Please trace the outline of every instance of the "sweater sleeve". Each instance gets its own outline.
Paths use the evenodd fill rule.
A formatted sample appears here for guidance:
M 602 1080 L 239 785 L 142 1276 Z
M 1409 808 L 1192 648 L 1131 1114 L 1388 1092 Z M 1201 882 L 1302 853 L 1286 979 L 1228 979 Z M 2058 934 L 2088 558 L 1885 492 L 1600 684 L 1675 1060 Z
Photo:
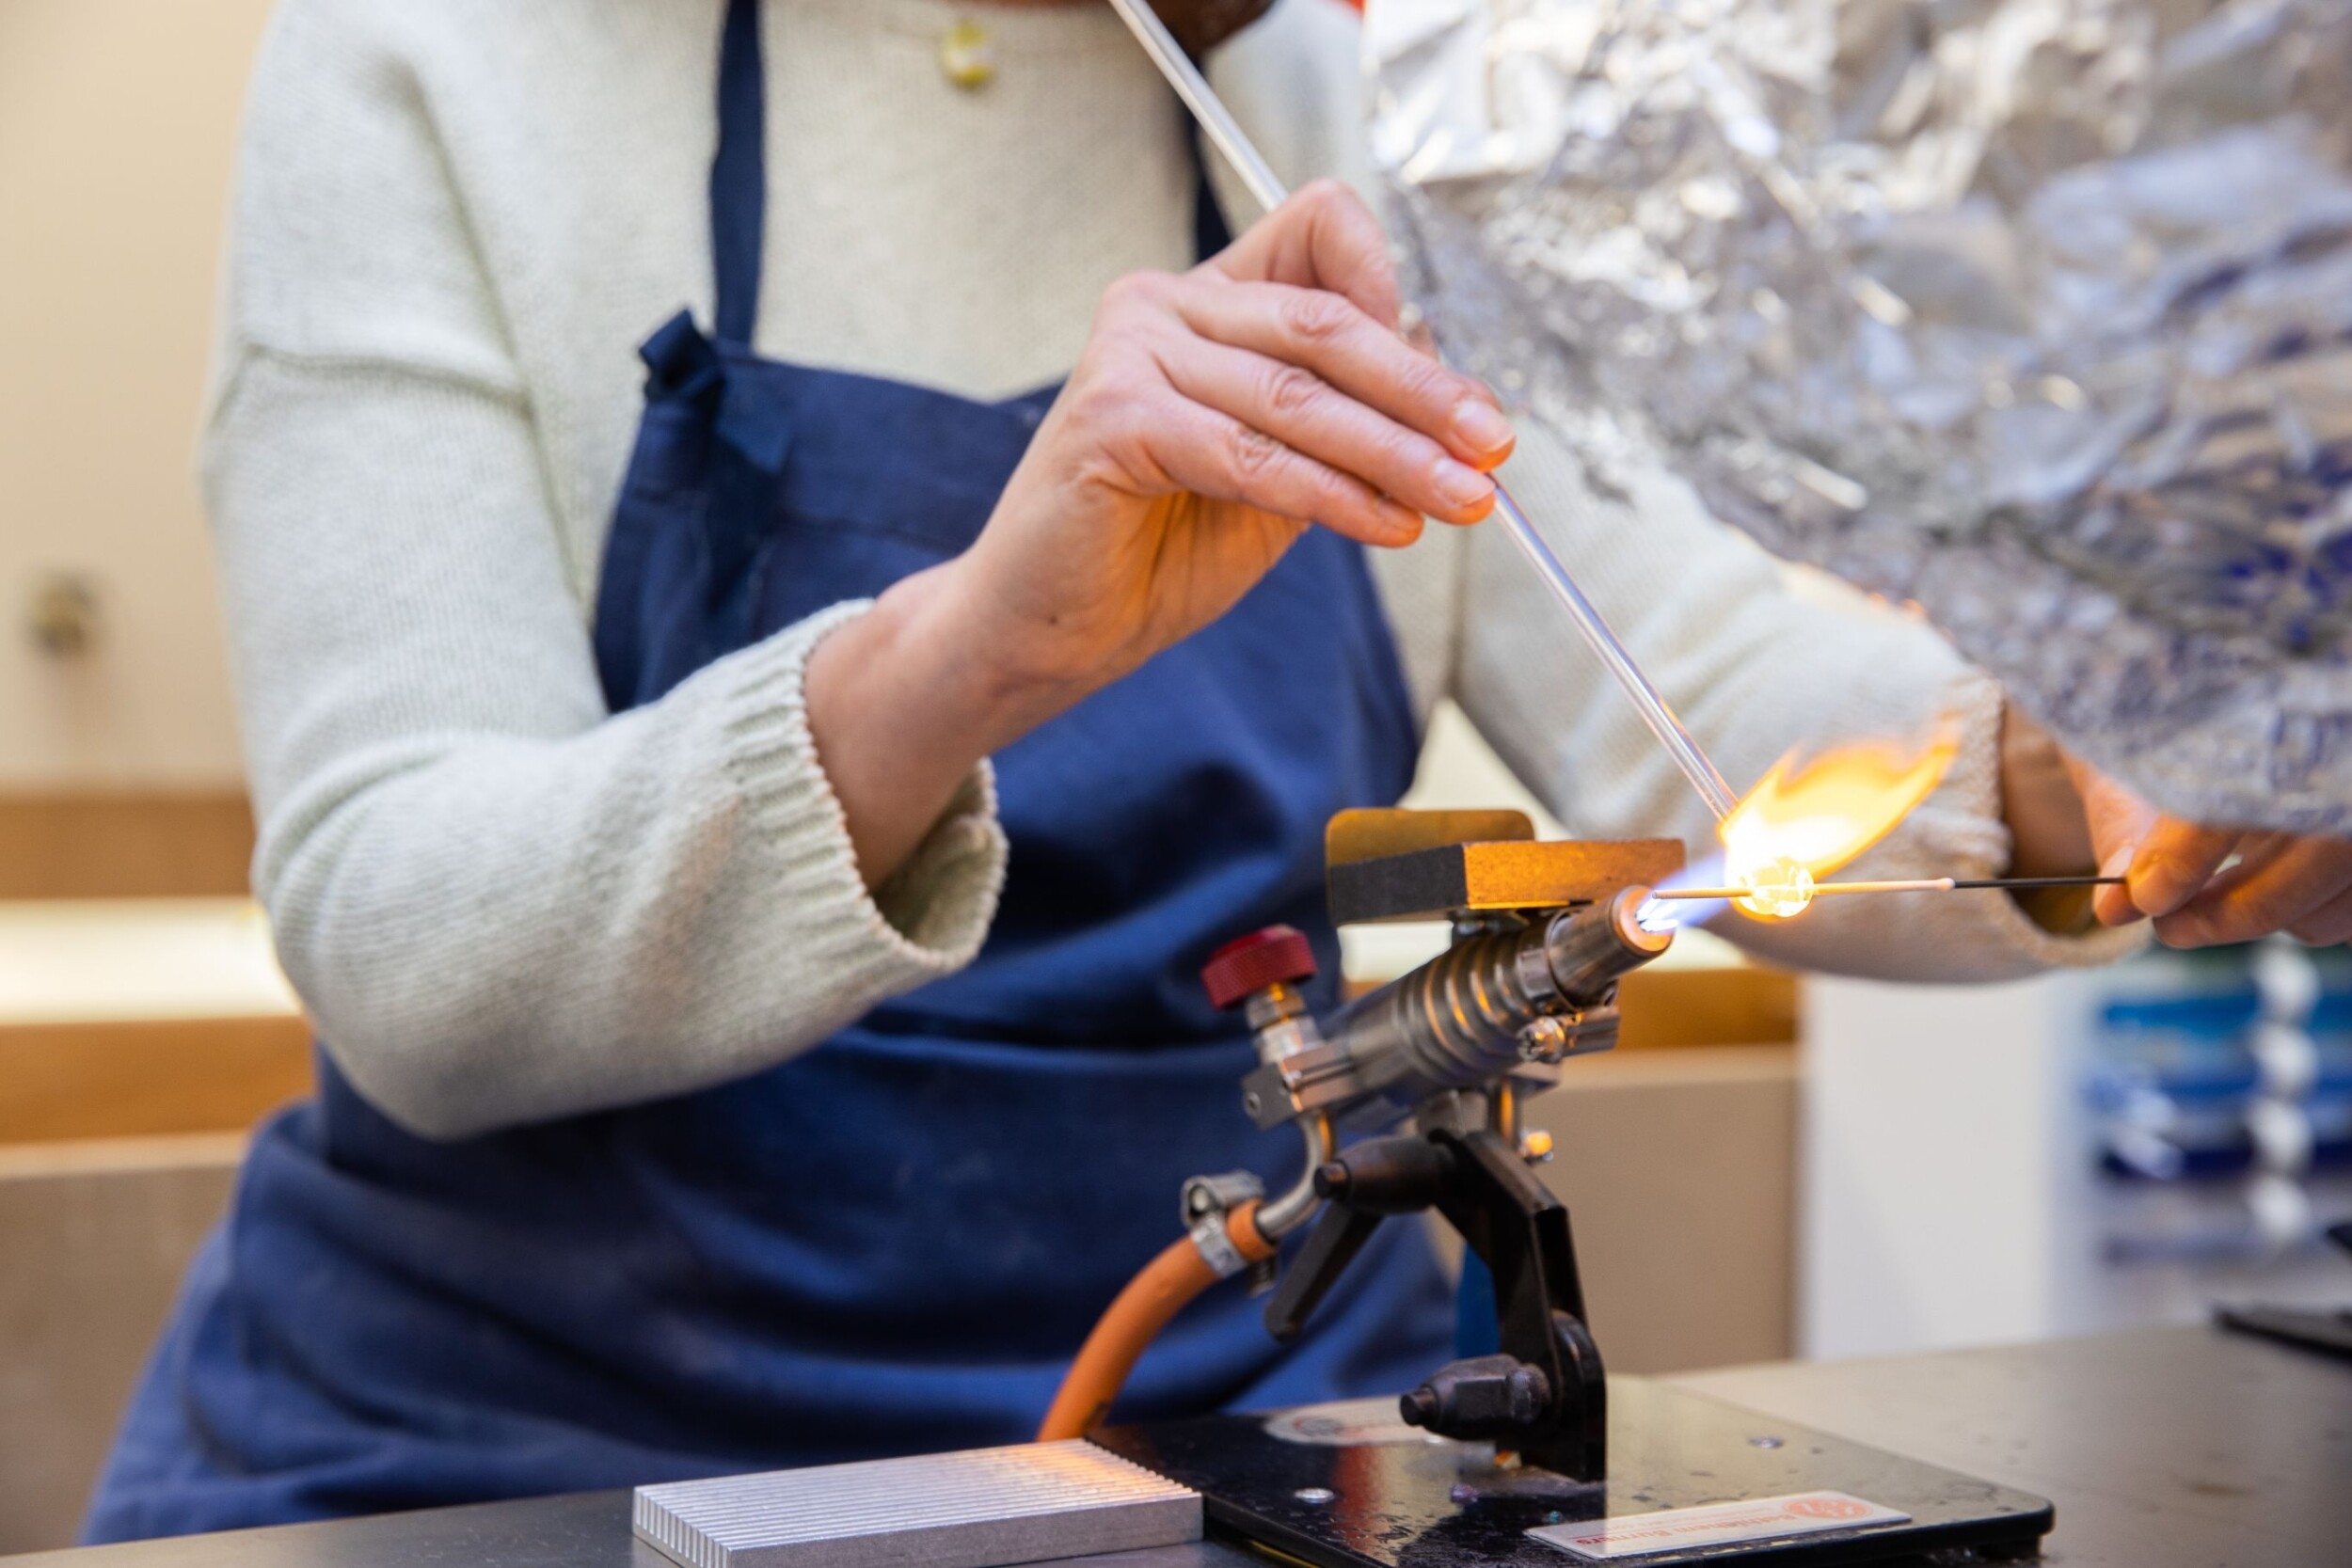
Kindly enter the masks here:
M 897 992 L 956 970 L 979 947 L 994 909 L 1007 854 L 985 767 L 975 774 L 904 868 L 869 896 L 805 720 L 802 681 L 809 650 L 863 607 L 845 603 L 713 664 L 658 702 L 616 717 L 605 712 L 581 610 L 570 587 L 528 392 L 420 103 L 390 63 L 318 47 L 316 5 L 280 15 L 255 87 L 230 240 L 230 284 L 203 463 L 261 834 L 255 874 L 286 968 L 338 1066 L 369 1100 L 411 1131 L 441 1138 L 690 1091 L 777 1064 Z
M 1784 752 L 1857 739 L 1922 737 L 1941 717 L 1957 721 L 1962 746 L 1945 782 L 1898 830 L 1854 863 L 1847 874 L 1866 878 L 1996 876 L 2008 863 L 2010 839 L 2001 818 L 1998 742 L 2003 695 L 1922 621 L 1847 594 L 1800 594 L 1772 558 L 1708 515 L 1692 491 L 1640 452 L 1611 474 L 1608 495 L 1586 483 L 1580 463 L 1531 420 L 1521 420 L 1521 447 L 1502 475 L 1586 592 L 1736 789 L 1749 788 Z M 1668 835 L 1685 840 L 1693 861 L 1717 852 L 1709 813 L 1497 528 L 1481 526 L 1466 543 L 1453 688 L 1467 713 L 1520 777 L 1578 832 L 1599 836 Z M 1820 900 L 1800 921 L 1764 922 L 1728 913 L 1709 927 L 1774 961 L 1867 976 L 1928 981 L 2007 980 L 2052 967 L 2103 963 L 2136 949 L 2146 939 L 2133 929 L 2058 938 L 2037 926 L 2004 894 Z

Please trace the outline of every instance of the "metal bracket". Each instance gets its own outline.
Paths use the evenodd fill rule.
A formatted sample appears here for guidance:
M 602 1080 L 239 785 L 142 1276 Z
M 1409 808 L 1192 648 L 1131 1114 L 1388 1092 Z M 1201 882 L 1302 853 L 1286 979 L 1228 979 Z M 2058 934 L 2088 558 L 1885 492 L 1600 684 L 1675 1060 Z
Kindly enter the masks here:
M 1269 1130 L 1290 1120 L 1360 1098 L 1377 1085 L 1366 1083 L 1357 1062 L 1337 1045 L 1319 1037 L 1313 1045 L 1261 1064 L 1242 1079 L 1244 1111 L 1260 1130 Z
M 1612 1050 L 1617 1042 L 1620 1016 L 1614 1003 L 1541 1016 L 1530 1022 L 1518 1035 L 1522 1059 L 1547 1065 L 1555 1064 L 1568 1057 Z
M 1228 1227 L 1230 1211 L 1243 1203 L 1260 1201 L 1264 1197 L 1263 1182 L 1251 1171 L 1236 1171 L 1187 1179 L 1181 1194 L 1182 1220 L 1194 1245 L 1219 1279 L 1230 1277 L 1252 1267 L 1231 1240 Z

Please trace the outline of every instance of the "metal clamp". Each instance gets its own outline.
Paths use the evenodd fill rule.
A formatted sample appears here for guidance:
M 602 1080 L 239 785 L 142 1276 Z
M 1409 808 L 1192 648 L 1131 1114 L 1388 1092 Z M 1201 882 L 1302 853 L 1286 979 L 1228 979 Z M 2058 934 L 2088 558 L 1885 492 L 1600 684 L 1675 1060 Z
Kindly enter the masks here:
M 1229 1235 L 1229 1213 L 1242 1203 L 1263 1200 L 1264 1186 L 1256 1175 L 1247 1170 L 1190 1178 L 1184 1184 L 1182 1195 L 1183 1218 L 1194 1246 L 1219 1279 L 1230 1277 L 1251 1267 Z
M 1310 1115 L 1359 1098 L 1368 1088 L 1357 1063 L 1340 1045 L 1319 1037 L 1304 1048 L 1264 1062 L 1242 1079 L 1244 1109 L 1258 1128 L 1266 1131 L 1302 1115 Z
M 1189 1233 L 1193 1244 L 1218 1278 L 1228 1278 L 1243 1272 L 1249 1265 L 1229 1237 L 1227 1218 L 1222 1212 L 1203 1218 L 1193 1226 Z
M 1621 1016 L 1613 1003 L 1539 1016 L 1521 1027 L 1517 1037 L 1521 1060 L 1554 1065 L 1569 1056 L 1609 1050 L 1615 1046 Z

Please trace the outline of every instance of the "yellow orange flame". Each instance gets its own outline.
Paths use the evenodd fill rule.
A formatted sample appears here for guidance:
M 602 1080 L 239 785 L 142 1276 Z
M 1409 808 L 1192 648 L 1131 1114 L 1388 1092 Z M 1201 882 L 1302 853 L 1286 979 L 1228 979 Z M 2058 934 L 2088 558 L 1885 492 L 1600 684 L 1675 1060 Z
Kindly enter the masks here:
M 1720 825 L 1728 883 L 1757 890 L 1739 905 L 1752 913 L 1789 916 L 1810 902 L 1812 881 L 1845 865 L 1892 831 L 1940 782 L 1957 752 L 1958 729 L 1947 722 L 1925 748 L 1907 748 L 1889 742 L 1864 742 L 1838 748 L 1799 765 L 1797 752 L 1782 759 Z

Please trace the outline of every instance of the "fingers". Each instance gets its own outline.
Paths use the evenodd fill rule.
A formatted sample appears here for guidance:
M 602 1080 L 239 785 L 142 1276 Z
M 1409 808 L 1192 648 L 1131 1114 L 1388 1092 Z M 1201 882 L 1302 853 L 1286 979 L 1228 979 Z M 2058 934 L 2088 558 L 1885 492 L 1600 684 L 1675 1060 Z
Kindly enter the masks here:
M 2352 890 L 2347 890 L 2291 925 L 2288 932 L 2300 941 L 2315 946 L 2339 944 L 2352 939 Z
M 2101 876 L 2124 876 L 2137 859 L 2140 843 L 2150 835 L 2159 816 L 2155 810 L 2120 784 L 2086 765 L 2074 763 L 2070 768 L 2082 799 L 2096 865 Z M 2094 891 L 2093 911 L 2102 924 L 2111 927 L 2127 926 L 2146 916 L 2126 886 L 2101 886 Z
M 2208 828 L 2160 816 L 2141 840 L 2129 871 L 2131 901 L 2143 912 L 2160 918 L 2173 913 L 2207 885 L 2227 857 L 2238 848 L 2242 835 L 2235 830 Z
M 1344 394 L 1306 368 L 1196 337 L 1170 344 L 1162 364 L 1177 391 L 1272 436 L 1297 452 L 1365 482 L 1374 489 L 1420 513 L 1454 522 L 1472 522 L 1491 510 L 1495 497 L 1492 482 L 1428 436 Z
M 2198 946 L 2244 942 L 2299 925 L 2334 902 L 2352 888 L 2352 842 L 2330 838 L 2267 835 L 2250 844 L 2248 863 L 2157 919 L 2158 938 L 2173 946 Z
M 1348 299 L 1382 328 L 1393 334 L 1401 319 L 1401 299 L 1382 227 L 1375 214 L 1352 191 L 1335 180 L 1320 180 L 1299 190 L 1205 265 L 1237 281 L 1276 282 L 1337 293 Z
M 1104 450 L 1145 494 L 1165 483 L 1317 523 L 1370 544 L 1396 545 L 1417 537 L 1423 514 L 1464 524 L 1482 517 L 1494 504 L 1494 485 L 1483 471 L 1509 454 L 1512 434 L 1491 393 L 1410 347 L 1348 298 L 1325 289 L 1283 283 L 1243 283 L 1211 267 L 1184 276 L 1132 274 L 1107 290 L 1088 353 L 1056 407 L 1068 420 L 1117 436 Z
M 1134 433 L 1172 487 L 1219 500 L 1239 502 L 1292 519 L 1315 522 L 1366 545 L 1391 546 L 1412 543 L 1423 527 L 1421 513 L 1386 496 L 1363 481 L 1295 451 L 1278 438 L 1205 404 L 1171 396 L 1148 415 L 1148 428 Z
M 2102 923 L 2116 927 L 2153 915 L 2157 937 L 2170 946 L 2188 947 L 2246 942 L 2284 929 L 2314 944 L 2352 939 L 2352 840 L 2203 827 L 2162 816 L 2126 788 L 2090 766 L 2069 758 L 2102 875 L 2129 875 L 2128 887 L 2101 887 L 2093 907 Z
M 1176 293 L 1173 305 L 1185 325 L 1200 336 L 1277 363 L 1304 369 L 1330 388 L 1442 445 L 1458 463 L 1485 471 L 1507 458 L 1516 438 L 1493 394 L 1476 380 L 1454 372 L 1415 348 L 1343 296 L 1327 291 L 1268 283 L 1238 285 L 1205 281 Z

